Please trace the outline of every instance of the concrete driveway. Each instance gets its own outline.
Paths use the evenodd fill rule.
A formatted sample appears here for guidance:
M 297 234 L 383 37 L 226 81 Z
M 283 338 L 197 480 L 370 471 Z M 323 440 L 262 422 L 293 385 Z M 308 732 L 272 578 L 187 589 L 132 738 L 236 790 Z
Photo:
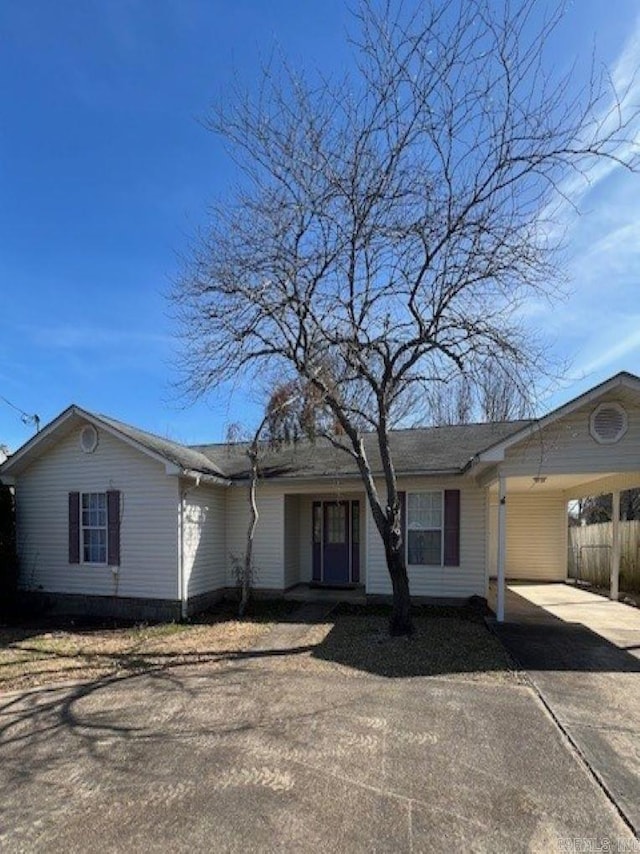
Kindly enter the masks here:
M 508 587 L 506 603 L 506 623 L 495 628 L 511 654 L 527 672 L 550 710 L 625 818 L 640 837 L 640 610 L 602 597 L 571 585 L 557 584 L 512 584 Z
M 460 850 L 502 852 L 570 850 L 571 840 L 610 840 L 611 845 L 634 845 L 630 832 L 529 687 L 503 675 L 388 678 L 325 663 L 296 663 L 296 656 L 264 651 L 220 666 L 193 665 L 73 687 L 44 689 L 0 697 L 0 848 L 4 851 L 251 851 L 394 852 Z

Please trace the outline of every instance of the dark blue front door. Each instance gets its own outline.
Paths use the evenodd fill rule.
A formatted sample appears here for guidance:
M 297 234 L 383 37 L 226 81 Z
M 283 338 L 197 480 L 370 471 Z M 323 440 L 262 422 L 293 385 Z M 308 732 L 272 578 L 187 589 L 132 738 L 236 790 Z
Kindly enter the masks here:
M 323 522 L 323 573 L 322 582 L 330 584 L 348 584 L 350 580 L 350 525 L 349 502 L 336 502 L 323 504 L 324 515 Z

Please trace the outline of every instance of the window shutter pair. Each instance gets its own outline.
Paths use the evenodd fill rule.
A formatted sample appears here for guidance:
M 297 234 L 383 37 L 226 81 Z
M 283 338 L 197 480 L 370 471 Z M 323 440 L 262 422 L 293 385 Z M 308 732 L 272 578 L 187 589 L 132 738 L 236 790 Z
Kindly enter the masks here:
M 444 546 L 444 566 L 460 566 L 460 490 L 444 490 L 444 524 L 443 528 Z M 402 491 L 398 493 L 400 503 L 401 525 L 404 540 L 406 543 L 406 492 Z
M 108 566 L 120 566 L 120 491 L 110 489 L 107 493 L 107 550 Z M 80 492 L 70 492 L 68 498 L 69 564 L 80 564 Z

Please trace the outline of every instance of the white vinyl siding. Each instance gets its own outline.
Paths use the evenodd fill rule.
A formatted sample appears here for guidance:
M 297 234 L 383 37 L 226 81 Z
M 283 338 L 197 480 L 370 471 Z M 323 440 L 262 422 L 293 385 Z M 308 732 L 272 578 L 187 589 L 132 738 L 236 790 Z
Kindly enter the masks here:
M 285 563 L 284 546 L 284 495 L 282 490 L 268 484 L 259 483 L 257 493 L 257 500 L 259 519 L 255 534 L 253 554 L 256 574 L 254 585 L 256 589 L 283 590 L 285 586 L 284 567 Z M 227 579 L 228 586 L 235 586 L 236 582 L 232 569 L 231 554 L 239 559 L 243 558 L 246 548 L 246 539 L 249 520 L 248 489 L 245 485 L 228 487 L 226 512 L 228 572 Z
M 505 476 L 524 475 L 542 475 L 584 473 L 603 474 L 639 470 L 638 450 L 640 443 L 640 408 L 637 403 L 637 395 L 621 390 L 605 395 L 595 403 L 584 406 L 567 416 L 534 433 L 506 451 L 504 462 L 500 463 L 500 470 Z M 628 420 L 628 430 L 616 444 L 600 444 L 590 434 L 590 415 L 601 402 L 618 402 L 624 407 Z
M 259 519 L 254 542 L 254 562 L 257 570 L 256 589 L 283 590 L 298 583 L 309 583 L 312 578 L 312 506 L 314 501 L 337 501 L 336 492 L 325 492 L 321 483 L 317 492 L 308 493 L 309 486 L 302 487 L 295 484 L 287 484 L 285 493 L 282 485 L 259 483 L 257 492 Z M 231 486 L 227 491 L 226 521 L 227 531 L 227 555 L 243 556 L 245 551 L 249 513 L 247 488 L 243 486 Z M 366 512 L 364 495 L 356 493 L 340 493 L 339 500 L 358 500 L 360 504 L 360 579 L 363 584 L 366 577 L 366 549 L 365 536 Z M 236 582 L 228 559 L 227 585 L 233 586 Z
M 284 499 L 285 503 L 284 522 L 284 538 L 285 572 L 284 587 L 288 588 L 299 582 L 300 525 L 299 496 L 295 495 L 286 495 Z
M 59 593 L 168 599 L 178 599 L 177 563 L 178 547 L 178 480 L 167 476 L 163 464 L 155 461 L 104 431 L 99 431 L 98 445 L 93 453 L 82 453 L 79 442 L 80 429 L 75 429 L 50 448 L 19 476 L 16 488 L 18 539 L 22 586 L 28 589 Z M 76 491 L 81 493 L 104 492 L 111 489 L 121 491 L 121 561 L 116 573 L 111 566 L 68 564 L 69 511 L 68 494 Z
M 532 492 L 507 494 L 506 513 L 506 557 L 505 572 L 507 579 L 539 581 L 565 581 L 567 570 L 567 505 L 564 493 L 541 492 L 536 494 Z M 497 498 L 492 497 L 490 504 L 490 528 L 489 575 L 495 578 L 497 570 L 497 531 L 498 509 Z
M 312 580 L 313 558 L 313 547 L 312 510 L 314 498 L 309 495 L 301 495 L 299 498 L 299 580 L 303 583 L 308 583 Z
M 226 489 L 220 486 L 204 485 L 194 488 L 193 483 L 183 482 L 181 486 L 184 495 L 183 538 L 183 555 L 187 594 L 188 598 L 225 588 L 226 584 L 227 559 L 225 521 Z
M 460 565 L 455 567 L 433 566 L 408 566 L 408 572 L 411 596 L 463 598 L 474 594 L 485 595 L 486 584 L 485 573 L 485 547 L 486 513 L 485 492 L 472 479 L 461 477 L 444 480 L 426 478 L 399 479 L 398 489 L 407 492 L 427 492 L 460 489 Z M 392 593 L 391 583 L 386 564 L 383 543 L 370 512 L 367 508 L 367 593 L 388 595 Z M 384 495 L 384 485 L 378 484 L 381 495 Z

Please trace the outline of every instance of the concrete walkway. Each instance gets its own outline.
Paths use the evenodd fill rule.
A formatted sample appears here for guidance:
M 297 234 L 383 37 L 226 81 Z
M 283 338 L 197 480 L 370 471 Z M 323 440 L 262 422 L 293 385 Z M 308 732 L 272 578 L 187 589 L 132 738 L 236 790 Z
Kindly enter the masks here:
M 253 650 L 257 652 L 282 652 L 289 651 L 303 644 L 311 625 L 325 622 L 336 606 L 336 601 L 315 601 L 303 604 L 299 607 L 286 619 L 277 624 L 258 644 L 254 645 Z
M 640 610 L 609 600 L 576 587 L 562 584 L 511 584 L 508 588 L 506 602 L 506 623 L 496 626 L 497 633 L 515 660 L 526 670 L 546 705 L 638 837 L 640 837 Z

